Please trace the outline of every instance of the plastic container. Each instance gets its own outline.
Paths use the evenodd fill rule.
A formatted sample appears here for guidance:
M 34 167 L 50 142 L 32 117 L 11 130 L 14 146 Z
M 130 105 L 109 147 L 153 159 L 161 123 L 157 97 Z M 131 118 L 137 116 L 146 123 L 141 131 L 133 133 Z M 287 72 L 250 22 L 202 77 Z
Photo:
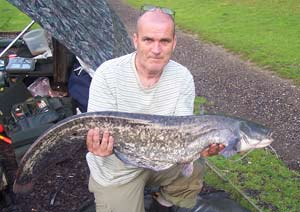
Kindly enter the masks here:
M 25 34 L 24 34 L 23 38 L 26 44 L 30 51 L 33 56 L 41 54 L 45 52 L 49 49 L 47 40 L 45 35 L 45 31 L 42 29 L 37 29 L 29 31 Z

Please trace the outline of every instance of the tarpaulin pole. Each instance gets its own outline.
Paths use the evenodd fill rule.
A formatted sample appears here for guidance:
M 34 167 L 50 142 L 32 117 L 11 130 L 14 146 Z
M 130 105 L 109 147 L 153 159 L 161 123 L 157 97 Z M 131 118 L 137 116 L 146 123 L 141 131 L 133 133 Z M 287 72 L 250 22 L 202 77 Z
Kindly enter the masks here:
M 1 52 L 0 57 L 1 58 L 10 48 L 26 31 L 32 26 L 35 22 L 33 19 L 23 30 L 8 46 Z

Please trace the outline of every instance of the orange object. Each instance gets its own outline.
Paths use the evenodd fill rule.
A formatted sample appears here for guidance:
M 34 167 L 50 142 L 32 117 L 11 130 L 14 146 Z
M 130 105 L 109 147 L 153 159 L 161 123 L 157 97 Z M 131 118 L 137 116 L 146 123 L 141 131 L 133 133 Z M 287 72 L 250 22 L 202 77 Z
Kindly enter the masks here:
M 4 127 L 1 123 L 0 126 L 0 133 L 4 132 Z
M 0 140 L 2 140 L 7 143 L 10 144 L 12 144 L 12 142 L 10 138 L 0 135 Z

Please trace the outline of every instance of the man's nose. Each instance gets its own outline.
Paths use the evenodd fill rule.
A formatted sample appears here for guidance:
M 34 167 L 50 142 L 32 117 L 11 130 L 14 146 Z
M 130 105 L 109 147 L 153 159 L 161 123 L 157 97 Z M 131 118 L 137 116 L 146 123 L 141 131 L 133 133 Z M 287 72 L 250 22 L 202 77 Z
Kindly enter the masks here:
M 153 44 L 152 51 L 154 54 L 160 54 L 161 52 L 161 46 L 159 42 L 156 42 Z

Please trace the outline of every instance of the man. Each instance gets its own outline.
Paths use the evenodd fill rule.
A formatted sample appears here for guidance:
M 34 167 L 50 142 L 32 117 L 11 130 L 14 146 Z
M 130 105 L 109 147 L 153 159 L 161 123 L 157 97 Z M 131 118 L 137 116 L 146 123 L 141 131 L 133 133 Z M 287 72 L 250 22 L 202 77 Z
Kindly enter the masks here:
M 107 61 L 98 68 L 91 83 L 88 107 L 88 111 L 115 111 L 164 115 L 192 115 L 195 93 L 193 78 L 189 71 L 182 65 L 170 60 L 171 56 L 176 45 L 175 26 L 173 18 L 174 13 L 166 8 L 159 8 L 154 7 L 144 7 L 144 12 L 137 21 L 137 31 L 133 37 L 133 42 L 137 52 Z M 89 185 L 89 190 L 94 193 L 97 211 L 130 212 L 144 212 L 144 186 L 160 186 L 160 191 L 155 198 L 157 202 L 167 208 L 173 205 L 185 208 L 192 208 L 196 202 L 196 197 L 202 187 L 203 165 L 197 162 L 194 163 L 194 170 L 190 177 L 183 176 L 181 172 L 182 165 L 177 165 L 161 172 L 156 172 L 126 165 L 113 154 L 113 147 L 114 139 L 109 133 L 109 129 L 100 129 L 105 132 L 100 137 L 99 128 L 89 130 L 87 137 L 87 147 L 89 151 L 87 155 L 87 160 L 91 173 Z M 204 156 L 216 154 L 222 146 L 215 145 L 201 153 Z

